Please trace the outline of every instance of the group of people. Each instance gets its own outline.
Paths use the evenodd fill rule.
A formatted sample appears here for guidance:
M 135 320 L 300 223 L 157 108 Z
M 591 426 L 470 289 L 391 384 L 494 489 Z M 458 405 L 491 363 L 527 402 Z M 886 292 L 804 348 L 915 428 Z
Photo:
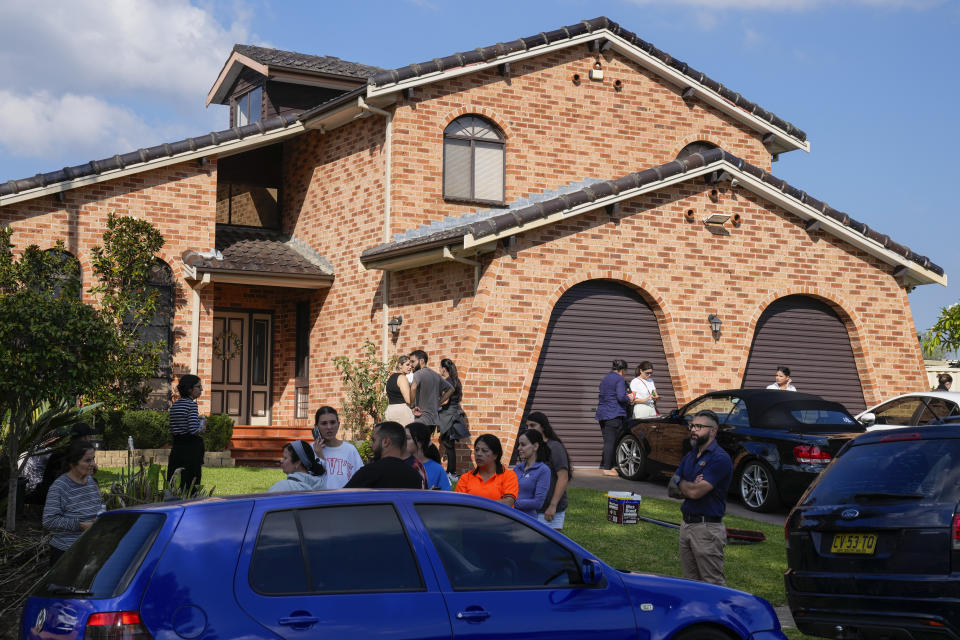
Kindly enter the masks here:
M 296 439 L 283 447 L 280 466 L 286 477 L 273 485 L 268 491 L 302 491 L 347 488 L 452 490 L 452 483 L 442 465 L 439 450 L 431 441 L 432 427 L 417 420 L 405 425 L 393 420 L 387 420 L 376 425 L 372 435 L 372 460 L 364 465 L 355 446 L 338 438 L 339 420 L 335 409 L 326 405 L 316 411 L 313 442 Z M 534 411 L 527 416 L 517 444 L 519 462 L 510 470 L 502 464 L 503 448 L 499 438 L 491 434 L 478 435 L 474 444 L 475 468 L 459 477 L 455 491 L 489 498 L 513 507 L 555 529 L 563 529 L 567 504 L 566 487 L 573 474 L 566 449 L 543 413 Z
M 386 381 L 386 392 L 388 403 L 384 420 L 395 422 L 405 426 L 415 422 L 420 423 L 439 433 L 439 441 L 444 448 L 447 460 L 446 470 L 452 481 L 457 475 L 456 442 L 470 435 L 466 415 L 461 406 L 463 390 L 456 365 L 450 358 L 441 359 L 439 373 L 428 366 L 428 354 L 422 350 L 415 350 L 407 356 L 399 356 L 395 370 Z

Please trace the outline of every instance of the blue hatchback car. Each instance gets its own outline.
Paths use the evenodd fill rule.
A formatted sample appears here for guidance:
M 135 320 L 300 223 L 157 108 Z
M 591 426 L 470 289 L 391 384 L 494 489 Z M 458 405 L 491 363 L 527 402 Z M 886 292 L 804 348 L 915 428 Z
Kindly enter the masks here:
M 547 638 L 636 639 L 784 640 L 774 610 L 764 599 L 734 590 L 680 579 L 614 570 L 567 538 L 520 513 L 483 498 L 447 492 L 367 490 L 253 495 L 151 505 L 105 513 L 56 564 L 27 601 L 21 624 L 22 639 L 286 639 L 371 637 L 397 639 Z

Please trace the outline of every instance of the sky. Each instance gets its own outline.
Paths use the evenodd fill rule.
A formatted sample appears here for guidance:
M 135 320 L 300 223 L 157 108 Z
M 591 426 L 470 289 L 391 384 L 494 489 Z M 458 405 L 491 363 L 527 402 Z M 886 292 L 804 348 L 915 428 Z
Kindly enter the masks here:
M 941 308 L 960 300 L 960 208 L 956 203 L 957 170 L 946 149 L 958 135 L 957 106 L 960 102 L 956 62 L 960 59 L 960 0 L 489 0 L 482 2 L 431 0 L 274 1 L 218 0 L 0 0 L 0 66 L 6 78 L 0 86 L 0 183 L 227 127 L 226 106 L 204 107 L 205 98 L 235 43 L 255 44 L 391 68 L 531 35 L 603 15 L 807 132 L 812 152 L 795 151 L 781 155 L 772 173 L 943 266 L 951 285 L 921 285 L 909 296 L 919 331 L 934 324 Z

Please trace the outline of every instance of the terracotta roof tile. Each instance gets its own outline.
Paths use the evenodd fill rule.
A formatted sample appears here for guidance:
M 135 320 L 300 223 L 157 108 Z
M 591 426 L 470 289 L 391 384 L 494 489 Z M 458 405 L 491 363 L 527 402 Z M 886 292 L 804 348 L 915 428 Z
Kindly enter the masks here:
M 500 43 L 425 62 L 388 70 L 381 70 L 370 75 L 368 82 L 374 86 L 382 86 L 454 67 L 490 61 L 505 55 L 573 38 L 588 32 L 607 30 L 656 58 L 696 82 L 716 92 L 736 106 L 760 118 L 802 141 L 806 141 L 807 134 L 795 126 L 708 77 L 702 73 L 638 37 L 607 17 L 603 16 L 550 31 L 540 33 L 508 43 Z
M 216 255 L 187 251 L 183 257 L 185 263 L 199 270 L 270 273 L 284 275 L 332 276 L 334 272 L 330 263 L 294 237 L 275 230 L 234 226 L 218 224 L 216 228 Z
M 566 186 L 557 191 L 534 195 L 511 203 L 507 208 L 482 210 L 462 216 L 455 216 L 396 235 L 394 241 L 370 248 L 362 252 L 360 260 L 367 261 L 414 252 L 443 244 L 448 244 L 469 234 L 478 239 L 498 233 L 598 199 L 655 183 L 676 175 L 722 160 L 759 179 L 771 187 L 837 221 L 854 231 L 879 243 L 886 248 L 939 275 L 944 273 L 942 267 L 862 223 L 816 199 L 761 169 L 719 148 L 715 148 L 612 180 L 590 180 Z
M 243 44 L 236 44 L 232 50 L 265 65 L 312 72 L 357 78 L 359 80 L 364 80 L 376 73 L 383 71 L 381 68 L 347 61 L 331 56 L 320 56 Z

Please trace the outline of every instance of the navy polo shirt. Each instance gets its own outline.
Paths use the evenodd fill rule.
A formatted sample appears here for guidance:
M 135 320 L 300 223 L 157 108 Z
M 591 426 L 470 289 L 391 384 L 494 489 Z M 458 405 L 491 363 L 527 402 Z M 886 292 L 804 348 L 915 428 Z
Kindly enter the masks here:
M 713 440 L 698 459 L 696 447 L 686 454 L 677 470 L 681 479 L 692 482 L 700 475 L 713 486 L 712 490 L 700 499 L 685 498 L 681 507 L 682 514 L 690 516 L 725 516 L 726 498 L 732 478 L 732 462 L 728 454 Z

